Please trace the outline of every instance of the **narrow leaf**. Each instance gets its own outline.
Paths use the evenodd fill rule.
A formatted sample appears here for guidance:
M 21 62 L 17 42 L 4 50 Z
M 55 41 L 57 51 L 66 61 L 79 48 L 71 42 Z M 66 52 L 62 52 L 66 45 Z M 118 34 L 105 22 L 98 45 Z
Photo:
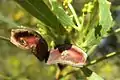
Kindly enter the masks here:
M 56 17 L 51 11 L 48 7 L 43 1 L 44 0 L 14 0 L 18 3 L 31 14 L 38 19 L 44 23 L 49 26 L 51 26 L 55 28 L 57 27 L 59 23 Z
M 74 28 L 77 28 L 73 21 L 66 13 L 61 4 L 58 3 L 57 0 L 50 0 L 50 1 L 52 8 L 53 13 L 56 15 L 58 20 L 60 21 L 63 26 L 65 26 L 70 27 L 70 26 Z
M 101 34 L 103 36 L 105 36 L 106 35 L 108 30 L 113 26 L 113 21 L 110 10 L 110 2 L 109 2 L 106 0 L 98 0 L 99 4 L 99 25 L 102 25 Z

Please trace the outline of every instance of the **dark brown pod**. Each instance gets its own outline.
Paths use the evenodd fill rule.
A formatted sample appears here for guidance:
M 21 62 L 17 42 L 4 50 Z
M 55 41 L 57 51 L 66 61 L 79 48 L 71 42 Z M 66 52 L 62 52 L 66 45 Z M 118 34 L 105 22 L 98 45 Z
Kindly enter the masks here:
M 34 54 L 40 61 L 47 60 L 48 56 L 49 56 L 48 51 L 48 46 L 46 42 L 42 37 L 42 36 L 35 31 L 34 30 L 23 28 L 25 29 L 12 29 L 11 33 L 11 37 L 10 41 L 15 45 L 20 48 L 28 50 L 32 50 L 32 51 Z
M 86 64 L 87 55 L 83 50 L 76 46 L 71 44 L 64 44 L 59 46 L 58 46 L 54 49 L 50 51 L 49 56 L 47 63 L 48 64 L 58 64 L 56 63 L 71 65 L 77 67 L 81 67 Z

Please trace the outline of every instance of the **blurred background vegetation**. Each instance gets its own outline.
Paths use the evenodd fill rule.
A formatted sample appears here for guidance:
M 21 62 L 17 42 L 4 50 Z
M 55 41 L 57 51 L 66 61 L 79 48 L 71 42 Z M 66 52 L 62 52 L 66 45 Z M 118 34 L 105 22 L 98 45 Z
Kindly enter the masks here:
M 32 16 L 21 7 L 15 2 L 12 0 L 0 0 L 0 80 L 53 80 L 55 79 L 56 71 L 57 67 L 54 65 L 49 66 L 44 63 L 40 62 L 36 59 L 34 55 L 32 55 L 29 51 L 25 51 L 21 49 L 18 48 L 11 43 L 10 43 L 8 39 L 5 39 L 10 37 L 10 32 L 12 28 L 17 28 L 17 26 L 23 25 L 28 27 L 36 29 L 39 22 L 36 18 Z M 106 80 L 120 80 L 120 73 L 119 75 L 120 69 L 120 55 L 113 57 L 91 66 L 89 68 L 95 72 Z M 93 58 L 95 58 L 103 55 L 120 49 L 120 33 L 115 34 L 117 35 L 112 35 L 108 37 L 101 41 L 101 43 L 98 47 L 94 52 L 95 54 L 90 57 L 90 59 Z M 114 30 L 120 28 L 120 1 L 118 0 L 110 0 L 110 1 L 112 4 L 111 8 L 112 16 L 115 22 Z M 75 9 L 78 15 L 81 15 L 82 12 L 80 12 L 82 9 L 85 3 L 86 3 L 90 0 L 73 0 L 73 6 Z M 69 80 L 75 80 L 77 79 L 72 78 Z M 47 36 L 43 33 L 44 37 L 48 37 Z M 85 80 L 80 78 L 77 80 Z M 80 74 L 79 76 L 76 77 L 80 77 Z M 40 24 L 43 25 L 45 24 Z

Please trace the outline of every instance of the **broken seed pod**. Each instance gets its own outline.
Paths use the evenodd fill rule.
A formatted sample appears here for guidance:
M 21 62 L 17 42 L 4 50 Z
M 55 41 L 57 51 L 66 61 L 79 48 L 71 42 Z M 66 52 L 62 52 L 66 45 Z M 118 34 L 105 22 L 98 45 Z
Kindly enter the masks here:
M 12 29 L 11 32 L 11 37 L 10 41 L 15 45 L 20 48 L 28 50 L 31 49 L 33 53 L 40 61 L 47 60 L 48 56 L 49 56 L 48 51 L 48 47 L 47 42 L 43 39 L 41 35 L 35 31 L 30 29 L 25 28 L 23 29 Z
M 11 42 L 18 47 L 24 49 L 31 49 L 34 55 L 41 61 L 45 60 L 46 63 L 50 65 L 51 64 L 58 64 L 56 63 L 71 65 L 77 67 L 81 67 L 86 64 L 87 55 L 86 54 L 83 50 L 76 46 L 71 44 L 66 44 L 60 45 L 55 47 L 55 49 L 53 49 L 48 52 L 48 46 L 46 42 L 42 37 L 42 36 L 35 31 L 34 31 L 30 29 L 12 29 L 11 34 Z
M 86 64 L 87 55 L 83 50 L 76 46 L 71 44 L 64 44 L 62 45 L 61 45 L 52 50 L 50 50 L 49 57 L 47 63 L 47 64 L 51 65 L 49 64 L 57 64 L 58 63 L 65 64 L 77 67 L 81 67 Z

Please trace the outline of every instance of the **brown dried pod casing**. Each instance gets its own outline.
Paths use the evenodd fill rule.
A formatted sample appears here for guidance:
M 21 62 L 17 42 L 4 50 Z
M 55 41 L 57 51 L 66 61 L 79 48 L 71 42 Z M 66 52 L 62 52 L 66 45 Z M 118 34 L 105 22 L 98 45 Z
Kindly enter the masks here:
M 11 32 L 11 37 L 10 41 L 15 45 L 20 48 L 28 50 L 32 50 L 33 53 L 40 61 L 47 60 L 48 56 L 49 56 L 48 51 L 48 47 L 47 42 L 43 39 L 41 35 L 35 31 L 31 29 L 27 29 L 26 28 L 22 29 L 12 29 Z
M 71 44 L 62 44 L 64 45 L 57 46 L 55 49 L 51 50 L 50 49 L 49 57 L 47 63 L 48 64 L 54 64 L 58 63 L 70 65 L 77 67 L 81 67 L 86 64 L 87 55 L 83 50 L 76 46 Z

